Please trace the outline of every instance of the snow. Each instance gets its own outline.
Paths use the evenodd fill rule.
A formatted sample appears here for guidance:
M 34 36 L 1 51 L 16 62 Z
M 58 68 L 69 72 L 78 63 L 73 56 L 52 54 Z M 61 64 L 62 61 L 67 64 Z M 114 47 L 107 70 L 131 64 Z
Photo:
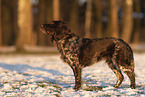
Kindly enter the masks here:
M 82 89 L 76 91 L 73 89 L 74 85 L 74 78 L 73 73 L 71 69 L 67 64 L 63 63 L 59 56 L 61 55 L 17 55 L 19 54 L 11 55 L 0 55 L 0 96 L 8 97 L 6 96 L 15 97 L 54 97 L 58 96 L 63 97 L 85 97 L 106 96 L 139 96 L 144 97 L 145 95 L 145 53 L 135 53 L 134 58 L 135 56 L 135 63 L 136 81 L 137 87 L 136 89 L 132 89 L 129 87 L 130 83 L 128 77 L 123 73 L 125 77 L 123 82 L 121 86 L 118 88 L 114 88 L 113 85 L 114 85 L 116 81 L 116 77 L 114 74 L 104 61 L 102 61 L 92 66 L 87 67 L 83 69 L 83 74 L 82 76 L 83 80 L 83 84 Z

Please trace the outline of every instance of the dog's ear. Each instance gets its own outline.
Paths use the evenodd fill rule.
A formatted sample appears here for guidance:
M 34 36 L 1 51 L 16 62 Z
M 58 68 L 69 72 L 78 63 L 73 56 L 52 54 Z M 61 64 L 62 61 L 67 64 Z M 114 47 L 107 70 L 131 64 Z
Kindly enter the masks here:
M 72 31 L 66 26 L 68 25 L 64 25 L 58 28 L 58 30 L 63 34 L 67 34 Z
M 60 28 L 64 26 L 67 26 L 65 22 L 61 21 L 54 21 L 52 22 L 58 26 L 56 27 L 60 27 Z
M 70 30 L 67 25 L 67 24 L 62 21 L 57 21 L 56 24 L 57 25 L 56 28 L 57 32 L 63 32 L 61 33 L 70 32 Z

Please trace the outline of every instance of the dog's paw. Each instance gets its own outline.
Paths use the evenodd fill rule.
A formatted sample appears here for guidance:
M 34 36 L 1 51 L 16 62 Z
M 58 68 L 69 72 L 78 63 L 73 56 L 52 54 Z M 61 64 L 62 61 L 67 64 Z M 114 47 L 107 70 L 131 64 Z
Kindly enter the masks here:
M 135 89 L 137 87 L 135 85 L 131 85 L 130 87 L 131 89 Z
M 117 85 L 112 86 L 115 88 L 119 88 L 119 86 Z
M 75 86 L 74 89 L 76 91 L 80 90 L 82 88 L 79 86 Z

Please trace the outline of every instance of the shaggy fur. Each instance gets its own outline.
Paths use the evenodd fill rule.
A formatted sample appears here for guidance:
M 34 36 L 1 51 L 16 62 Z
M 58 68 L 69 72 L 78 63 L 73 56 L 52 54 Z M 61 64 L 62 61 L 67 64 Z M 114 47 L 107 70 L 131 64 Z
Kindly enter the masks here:
M 103 59 L 108 63 L 108 65 L 116 75 L 117 77 L 117 81 L 114 87 L 118 88 L 122 82 L 124 78 L 124 77 L 121 72 L 121 70 L 125 73 L 126 73 L 129 78 L 131 82 L 130 88 L 135 88 L 135 81 L 134 64 L 133 53 L 130 47 L 127 43 L 120 39 L 114 38 L 99 38 L 91 39 L 80 37 L 71 32 L 71 31 L 64 22 L 60 21 L 53 21 L 52 23 L 48 24 L 42 24 L 40 28 L 42 32 L 49 35 L 49 38 L 50 36 L 53 43 L 54 41 L 58 49 L 61 54 L 61 59 L 65 62 L 69 64 L 69 65 L 72 69 L 74 73 L 75 79 L 75 89 L 77 90 L 81 88 L 82 82 L 81 73 L 82 75 L 82 68 L 92 65 L 94 63 L 99 61 Z

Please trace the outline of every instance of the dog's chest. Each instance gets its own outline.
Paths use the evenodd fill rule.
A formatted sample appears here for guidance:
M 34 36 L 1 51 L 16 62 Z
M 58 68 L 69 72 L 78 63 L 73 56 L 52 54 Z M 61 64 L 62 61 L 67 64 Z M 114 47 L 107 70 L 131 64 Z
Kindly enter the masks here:
M 65 39 L 67 38 L 62 39 L 57 42 L 57 47 L 59 51 L 61 54 L 61 59 L 64 59 L 62 60 L 70 65 L 79 64 L 79 60 L 78 57 L 80 52 L 80 48 L 82 43 L 82 38 L 76 37 L 72 37 L 68 39 Z

